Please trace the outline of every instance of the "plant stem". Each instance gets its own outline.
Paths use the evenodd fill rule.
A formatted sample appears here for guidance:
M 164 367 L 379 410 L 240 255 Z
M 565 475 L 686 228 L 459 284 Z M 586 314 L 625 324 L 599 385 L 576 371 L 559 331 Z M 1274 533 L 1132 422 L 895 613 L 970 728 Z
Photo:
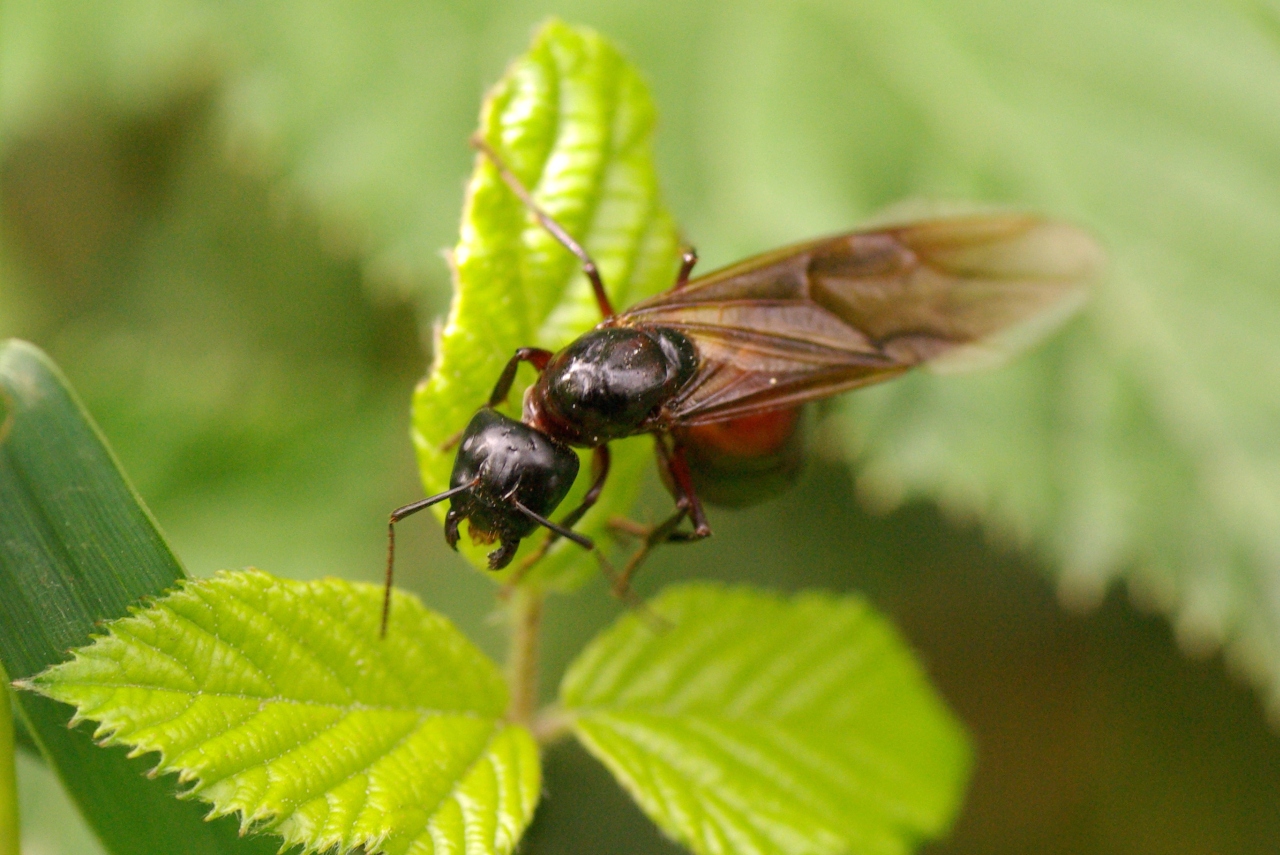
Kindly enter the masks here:
M 20 839 L 15 766 L 13 715 L 10 700 L 10 690 L 7 678 L 0 669 L 0 678 L 3 682 L 0 686 L 0 855 L 19 855 Z
M 556 705 L 551 705 L 540 711 L 535 717 L 531 725 L 531 730 L 535 739 L 541 746 L 546 747 L 552 745 L 566 737 L 571 733 L 574 720 L 573 716 Z
M 511 635 L 507 663 L 509 688 L 511 695 L 508 717 L 512 722 L 531 726 L 537 705 L 538 688 L 539 633 L 543 604 L 543 592 L 530 584 L 516 587 L 511 605 Z

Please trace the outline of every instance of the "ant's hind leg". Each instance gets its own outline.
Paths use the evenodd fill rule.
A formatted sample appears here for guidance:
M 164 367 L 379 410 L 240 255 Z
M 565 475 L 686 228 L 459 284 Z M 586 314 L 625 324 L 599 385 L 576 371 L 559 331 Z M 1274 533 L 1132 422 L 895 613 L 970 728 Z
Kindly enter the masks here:
M 678 505 L 682 502 L 687 502 L 687 510 L 693 526 L 694 539 L 700 539 L 709 536 L 711 532 L 704 510 L 693 483 L 692 476 L 681 445 L 673 439 L 670 450 L 663 437 L 659 437 L 656 446 L 671 479 Z
M 614 530 L 642 538 L 641 544 L 627 561 L 621 572 L 611 578 L 612 593 L 618 598 L 629 601 L 632 597 L 630 585 L 637 571 L 656 546 L 668 543 L 691 543 L 705 538 L 710 532 L 700 535 L 696 532 L 676 530 L 689 513 L 689 504 L 682 499 L 677 502 L 676 511 L 663 522 L 653 526 L 646 526 L 621 518 L 612 519 L 609 524 Z
M 677 495 L 675 513 L 657 526 L 645 527 L 623 520 L 611 520 L 611 526 L 618 530 L 635 534 L 643 538 L 641 545 L 628 561 L 621 572 L 613 581 L 614 594 L 624 599 L 629 595 L 631 579 L 654 547 L 664 543 L 691 543 L 710 536 L 711 531 L 693 485 L 691 476 L 681 447 L 676 443 L 669 450 L 664 436 L 656 436 L 655 440 L 663 463 L 671 477 L 671 482 Z M 678 527 L 687 515 L 694 527 L 692 531 L 679 531 Z

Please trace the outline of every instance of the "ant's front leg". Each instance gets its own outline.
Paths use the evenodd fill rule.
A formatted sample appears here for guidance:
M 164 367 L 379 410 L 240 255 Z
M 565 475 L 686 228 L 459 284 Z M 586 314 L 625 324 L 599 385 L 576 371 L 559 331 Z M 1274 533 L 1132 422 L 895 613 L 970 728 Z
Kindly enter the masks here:
M 572 528 L 598 500 L 609 473 L 611 462 L 611 456 L 607 444 L 594 447 L 592 460 L 593 482 L 579 506 L 560 521 L 561 525 L 567 528 Z
M 547 350 L 538 348 L 520 348 L 513 355 L 504 368 L 487 402 L 488 407 L 493 408 L 506 401 L 515 378 L 518 366 L 522 362 L 528 362 L 540 373 L 544 371 L 553 353 Z
M 518 367 L 521 362 L 529 362 L 540 374 L 545 368 L 554 353 L 540 348 L 519 348 L 505 366 L 485 406 L 492 408 L 504 403 L 508 397 L 515 378 Z M 442 452 L 448 451 L 457 445 L 465 431 L 465 427 L 453 435 L 439 447 Z

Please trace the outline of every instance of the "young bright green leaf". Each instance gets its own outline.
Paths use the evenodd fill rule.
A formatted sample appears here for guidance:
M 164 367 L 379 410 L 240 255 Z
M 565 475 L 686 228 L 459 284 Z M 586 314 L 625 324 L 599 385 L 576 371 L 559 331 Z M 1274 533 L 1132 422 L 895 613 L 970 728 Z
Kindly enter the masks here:
M 650 144 L 655 115 L 653 105 L 639 73 L 609 43 L 594 32 L 551 21 L 539 31 L 529 52 L 515 61 L 484 101 L 479 134 L 500 154 L 543 209 L 575 236 L 595 259 L 614 305 L 620 308 L 670 286 L 679 248 L 672 219 L 660 203 Z M 438 339 L 433 369 L 414 397 L 414 437 L 427 493 L 447 488 L 455 450 L 445 447 L 488 397 L 505 363 L 522 345 L 558 349 L 601 319 L 579 261 L 547 232 L 504 183 L 486 157 L 478 156 L 464 209 L 459 242 L 453 254 L 456 294 L 446 323 Z M 644 439 L 615 444 L 609 488 L 577 528 L 590 536 L 599 534 L 606 518 L 628 510 L 653 452 Z M 594 561 L 573 543 L 561 541 L 538 567 L 539 577 L 568 585 L 593 571 Z M 573 508 L 589 486 L 589 461 L 584 457 L 583 473 L 562 507 Z M 525 368 L 512 391 L 509 405 L 516 413 L 532 372 Z M 516 569 L 544 535 L 529 538 L 511 566 Z M 466 548 L 467 553 L 480 567 L 489 548 Z
M 65 658 L 68 649 L 88 642 L 101 621 L 125 616 L 130 605 L 145 596 L 158 594 L 182 577 L 182 569 L 118 467 L 104 441 L 54 365 L 40 351 L 25 342 L 11 341 L 0 344 L 0 589 L 0 663 L 8 677 L 24 679 Z M 105 847 L 115 855 L 151 855 L 159 849 L 202 855 L 269 855 L 277 848 L 265 839 L 241 839 L 232 820 L 206 822 L 200 805 L 173 799 L 173 781 L 144 778 L 147 764 L 118 750 L 98 749 L 84 728 L 68 729 L 68 707 L 29 693 L 18 693 L 12 698 L 39 749 Z
M 916 661 L 891 626 L 860 599 L 803 594 L 787 599 L 744 588 L 691 584 L 667 590 L 651 604 L 652 614 L 632 612 L 590 644 L 566 673 L 561 689 L 561 701 L 574 720 L 575 732 L 664 831 L 699 854 L 900 853 L 919 839 L 936 837 L 947 828 L 961 800 L 970 762 L 964 733 L 929 685 Z
M 387 638 L 379 639 L 381 588 L 331 579 L 305 583 L 276 579 L 257 570 L 184 583 L 179 590 L 110 625 L 105 636 L 21 685 L 76 707 L 76 718 L 98 722 L 96 734 L 106 745 L 127 744 L 135 755 L 158 752 L 157 773 L 176 772 L 189 793 L 213 804 L 211 815 L 239 814 L 241 831 L 271 831 L 307 852 L 434 853 L 443 850 L 505 855 L 514 849 L 536 806 L 541 781 L 537 749 L 526 730 L 503 723 L 507 690 L 496 668 L 444 618 L 425 609 L 415 597 L 397 593 Z

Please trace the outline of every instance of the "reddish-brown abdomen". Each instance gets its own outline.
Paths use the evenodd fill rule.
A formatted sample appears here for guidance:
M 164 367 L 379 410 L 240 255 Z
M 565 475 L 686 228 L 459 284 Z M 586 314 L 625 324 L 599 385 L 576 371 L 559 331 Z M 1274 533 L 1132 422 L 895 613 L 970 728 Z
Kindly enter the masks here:
M 674 435 L 683 448 L 698 493 L 706 502 L 730 507 L 745 507 L 768 499 L 789 487 L 799 475 L 804 454 L 803 408 L 794 407 L 763 412 L 719 422 L 675 429 Z
M 682 428 L 680 434 L 687 444 L 696 446 L 707 454 L 713 454 L 735 459 L 771 456 L 781 450 L 794 435 L 800 418 L 800 407 L 757 413 L 724 421 Z

